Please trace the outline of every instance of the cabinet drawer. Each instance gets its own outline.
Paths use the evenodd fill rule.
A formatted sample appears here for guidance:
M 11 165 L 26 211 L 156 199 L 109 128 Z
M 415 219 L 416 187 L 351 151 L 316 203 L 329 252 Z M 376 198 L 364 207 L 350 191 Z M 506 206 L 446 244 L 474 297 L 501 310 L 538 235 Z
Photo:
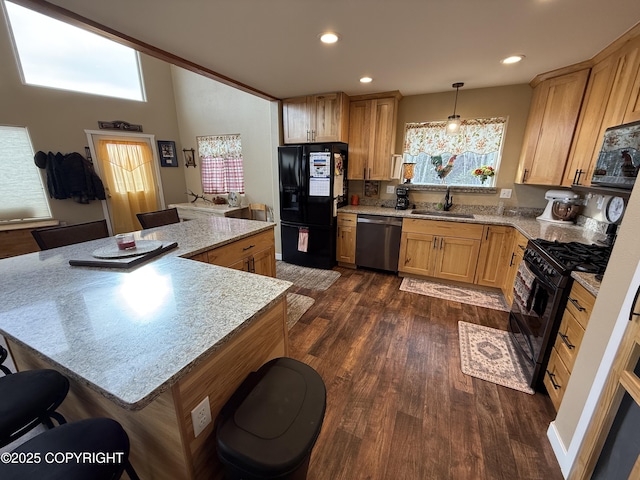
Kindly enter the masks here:
M 268 248 L 274 244 L 274 234 L 272 230 L 238 240 L 230 244 L 211 250 L 207 251 L 208 263 L 223 266 L 230 266 L 239 260 Z
M 574 282 L 568 298 L 566 309 L 572 313 L 574 317 L 585 330 L 595 302 L 595 297 L 582 286 L 578 283 Z
M 337 225 L 340 226 L 351 226 L 355 227 L 357 224 L 357 214 L 341 213 L 340 212 L 337 216 Z
M 434 235 L 474 239 L 481 239 L 483 234 L 483 225 L 477 224 L 470 224 L 459 222 L 441 221 L 414 219 L 409 219 L 405 218 L 403 221 L 403 232 L 421 233 Z
M 556 411 L 559 409 L 570 375 L 554 347 L 552 351 L 548 365 L 545 373 L 544 384 L 548 392 Z
M 584 330 L 569 310 L 565 310 L 555 343 L 554 347 L 569 372 L 571 372 L 584 335 Z

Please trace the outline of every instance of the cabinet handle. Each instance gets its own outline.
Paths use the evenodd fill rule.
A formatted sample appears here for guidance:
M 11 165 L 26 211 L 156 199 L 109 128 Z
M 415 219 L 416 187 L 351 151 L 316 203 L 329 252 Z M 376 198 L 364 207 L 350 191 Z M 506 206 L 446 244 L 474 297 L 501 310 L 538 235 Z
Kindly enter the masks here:
M 518 247 L 523 251 L 525 250 L 525 246 L 519 244 Z
M 248 246 L 243 248 L 242 250 L 245 251 L 249 250 L 254 247 L 256 246 L 254 245 L 250 245 Z
M 629 321 L 633 320 L 633 316 L 640 316 L 640 313 L 635 313 L 634 310 L 635 307 L 637 302 L 640 295 L 640 285 L 636 291 L 632 304 L 629 316 Z
M 522 182 L 525 182 L 528 171 L 528 169 L 524 169 L 522 180 Z
M 307 130 L 307 142 L 310 142 L 310 132 L 311 131 Z
M 515 256 L 515 252 L 512 252 L 512 255 L 510 261 L 510 267 L 514 266 L 513 265 L 513 261 Z
M 371 168 L 368 168 L 368 179 L 371 179 Z
M 411 262 L 411 258 L 410 257 L 406 257 L 408 258 L 405 258 L 405 265 L 409 264 Z
M 252 273 L 255 273 L 255 261 L 254 257 L 252 257 L 249 259 L 250 263 L 250 270 L 248 270 Z
M 488 236 L 490 228 L 491 227 L 487 227 L 485 236 L 485 240 L 488 240 Z
M 244 271 L 250 272 L 250 265 L 248 257 L 246 260 L 245 258 L 245 262 L 246 270 Z
M 554 379 L 555 379 L 555 374 L 552 373 L 547 370 L 546 371 L 547 375 L 548 375 L 554 389 L 556 390 L 561 388 L 561 386 L 556 383 Z
M 437 237 L 434 237 L 433 246 L 434 249 L 437 248 Z
M 568 300 L 581 312 L 586 311 L 586 309 L 579 304 L 578 301 L 570 297 L 568 297 Z
M 363 179 L 366 180 L 366 168 L 363 168 Z
M 559 332 L 558 333 L 558 334 L 562 340 L 569 349 L 574 349 L 575 347 L 574 345 L 570 343 L 568 339 L 568 335 L 563 334 Z
M 441 237 L 440 240 L 440 250 L 442 250 L 443 246 L 443 237 Z

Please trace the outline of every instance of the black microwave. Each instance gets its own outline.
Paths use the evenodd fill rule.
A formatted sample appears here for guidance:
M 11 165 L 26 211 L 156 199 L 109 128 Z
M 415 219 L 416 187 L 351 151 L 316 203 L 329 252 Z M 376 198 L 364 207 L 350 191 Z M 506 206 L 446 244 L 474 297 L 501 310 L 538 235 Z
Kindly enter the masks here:
M 603 141 L 594 171 L 591 183 L 599 186 L 620 188 L 631 190 L 633 187 L 640 168 L 640 121 L 608 128 L 605 132 Z

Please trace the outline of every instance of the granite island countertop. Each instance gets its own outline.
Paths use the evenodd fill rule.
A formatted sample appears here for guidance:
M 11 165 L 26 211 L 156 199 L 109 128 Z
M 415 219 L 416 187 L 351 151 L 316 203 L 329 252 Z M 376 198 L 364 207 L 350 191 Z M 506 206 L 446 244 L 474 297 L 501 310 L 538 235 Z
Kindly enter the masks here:
M 136 238 L 178 242 L 178 247 L 136 268 L 128 270 L 70 266 L 68 260 L 86 254 L 115 241 L 113 237 L 0 260 L 3 281 L 0 287 L 0 333 L 126 409 L 136 410 L 144 407 L 246 327 L 256 318 L 283 298 L 292 284 L 281 280 L 194 261 L 184 258 L 272 228 L 273 223 L 215 217 L 135 232 Z

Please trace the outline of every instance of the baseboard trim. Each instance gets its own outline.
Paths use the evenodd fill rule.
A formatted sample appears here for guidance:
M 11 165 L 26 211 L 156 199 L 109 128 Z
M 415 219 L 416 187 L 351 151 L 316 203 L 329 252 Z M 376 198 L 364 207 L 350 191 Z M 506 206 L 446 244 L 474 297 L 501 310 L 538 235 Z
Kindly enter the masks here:
M 571 467 L 567 454 L 567 450 L 555 426 L 555 421 L 551 422 L 547 431 L 547 436 L 560 466 L 564 479 L 568 478 Z

